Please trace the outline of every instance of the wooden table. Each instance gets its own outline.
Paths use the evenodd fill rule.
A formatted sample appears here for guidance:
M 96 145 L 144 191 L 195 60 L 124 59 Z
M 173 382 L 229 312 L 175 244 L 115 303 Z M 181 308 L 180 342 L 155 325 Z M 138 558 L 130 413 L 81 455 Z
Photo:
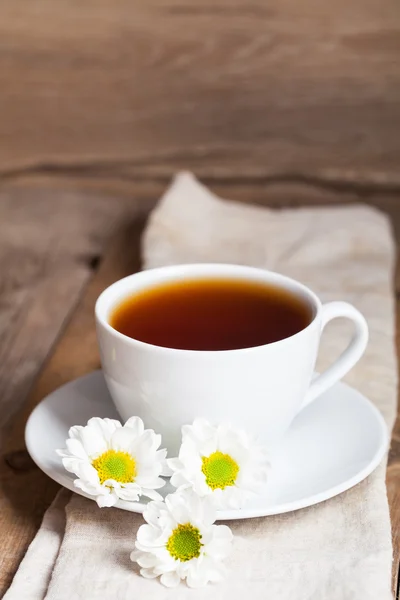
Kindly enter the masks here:
M 219 0 L 209 4 L 195 0 L 89 0 L 83 4 L 68 0 L 6 0 L 2 5 L 0 24 L 0 285 L 0 594 L 5 590 L 58 487 L 33 465 L 24 448 L 23 431 L 27 415 L 42 397 L 62 383 L 99 367 L 92 310 L 98 293 L 115 279 L 140 268 L 139 237 L 147 214 L 177 169 L 190 168 L 221 196 L 276 207 L 361 201 L 377 206 L 391 216 L 396 237 L 400 241 L 400 5 L 392 0 L 343 0 L 322 4 L 316 0 Z M 393 588 L 397 596 L 400 548 L 400 421 L 393 436 L 387 479 L 395 549 Z

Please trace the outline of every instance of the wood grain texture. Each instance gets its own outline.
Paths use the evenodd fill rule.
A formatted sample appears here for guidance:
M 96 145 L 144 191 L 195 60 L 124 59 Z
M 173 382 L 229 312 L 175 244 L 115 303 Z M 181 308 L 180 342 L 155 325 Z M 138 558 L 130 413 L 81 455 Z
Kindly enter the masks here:
M 98 365 L 92 317 L 95 295 L 111 281 L 138 267 L 137 245 L 142 215 L 151 207 L 177 169 L 190 168 L 221 196 L 275 207 L 362 201 L 378 206 L 391 216 L 396 236 L 400 241 L 400 4 L 391 0 L 338 0 L 334 4 L 312 0 L 217 0 L 213 3 L 190 0 L 88 0 L 82 3 L 75 0 L 5 0 L 1 7 L 0 32 L 0 438 L 0 594 L 5 589 L 58 486 L 36 470 L 24 451 L 22 432 L 27 413 L 48 391 Z M 388 492 L 391 507 L 395 550 L 395 588 L 400 556 L 400 422 L 396 423 L 388 472 Z M 53 346 L 53 352 L 26 402 L 33 379 Z M 108 252 L 103 249 L 115 230 L 125 232 L 112 241 Z M 11 436 L 4 436 L 19 413 Z M 400 298 L 400 274 L 396 279 Z
M 388 460 L 388 464 L 386 481 L 388 498 L 390 510 L 393 542 L 393 590 L 396 600 L 400 599 L 400 408 L 398 404 L 398 412 L 392 435 L 390 450 Z M 400 268 L 399 260 L 397 263 L 396 284 L 396 342 L 397 356 L 400 357 L 400 284 L 399 282 Z M 399 249 L 400 240 L 400 236 L 397 236 L 397 243 Z
M 192 168 L 201 176 L 269 179 L 279 174 L 316 178 L 325 182 L 343 180 L 364 184 L 400 186 L 400 69 L 400 4 L 391 0 L 339 0 L 334 3 L 288 0 L 219 0 L 210 4 L 187 0 L 90 0 L 81 4 L 73 0 L 4 1 L 0 26 L 0 113 L 0 164 L 4 177 L 27 172 L 84 172 L 137 179 L 168 178 L 176 168 Z
M 122 210 L 123 200 L 115 207 L 111 198 L 85 195 L 76 190 L 67 192 L 48 189 L 27 189 L 3 187 L 0 197 L 0 370 L 1 407 L 0 418 L 0 436 L 8 427 L 15 412 L 22 406 L 32 380 L 57 336 L 65 318 L 78 301 L 82 288 L 90 276 L 96 261 Z
M 74 313 L 52 355 L 37 382 L 2 449 L 3 460 L 0 464 L 0 597 L 7 588 L 15 571 L 39 525 L 44 512 L 54 497 L 58 486 L 43 474 L 31 461 L 24 448 L 24 428 L 26 420 L 33 407 L 48 393 L 64 383 L 99 367 L 99 361 L 96 344 L 93 312 L 94 302 L 101 291 L 115 280 L 139 269 L 139 234 L 143 225 L 143 217 L 141 211 L 125 211 L 124 222 L 118 230 L 118 234 L 97 273 L 88 286 L 78 308 Z M 34 349 L 27 347 L 25 361 L 29 358 L 30 352 L 34 355 Z M 90 238 L 90 219 L 86 220 L 88 237 Z M 46 321 L 43 325 L 43 334 L 49 327 Z M 64 311 L 68 311 L 70 307 L 64 306 Z M 56 327 L 57 323 L 51 323 L 51 327 Z
M 99 265 L 51 354 L 22 411 L 18 416 L 6 443 L 2 447 L 3 460 L 0 465 L 0 565 L 0 595 L 7 587 L 28 545 L 38 528 L 42 515 L 54 496 L 58 486 L 50 480 L 35 467 L 24 449 L 23 432 L 26 420 L 33 407 L 47 394 L 62 384 L 99 366 L 94 327 L 93 310 L 95 300 L 101 290 L 114 280 L 140 268 L 139 239 L 146 213 L 155 200 L 152 194 L 159 184 L 155 183 L 153 187 L 132 193 L 132 201 L 127 202 L 122 196 L 119 216 L 114 226 L 114 234 L 108 246 L 102 245 L 96 261 Z M 258 185 L 240 187 L 222 184 L 213 190 L 237 200 L 278 207 L 282 206 L 354 201 L 356 196 L 329 193 L 324 198 L 324 193 L 305 188 L 279 187 L 269 192 Z M 398 534 L 400 523 L 400 454 L 397 448 L 397 440 L 400 436 L 398 425 L 395 433 L 388 473 L 388 491 L 392 515 L 395 551 L 394 574 L 393 583 L 397 586 L 397 574 L 400 556 L 400 541 Z M 83 217 L 81 203 L 77 203 L 74 209 L 79 217 L 82 229 L 82 239 L 93 237 L 93 226 L 91 210 Z M 391 210 L 399 223 L 400 213 L 395 211 L 396 198 L 375 198 L 377 205 L 387 210 Z M 36 331 L 36 335 L 45 335 L 50 324 L 43 320 L 41 329 Z M 21 363 L 32 355 L 33 349 L 27 344 Z M 27 222 L 25 228 L 35 230 L 39 227 L 37 222 Z M 40 294 L 40 289 L 33 287 L 33 297 Z M 12 380 L 15 371 L 8 372 L 8 381 Z M 67 302 L 63 307 L 66 313 L 71 312 Z M 63 223 L 59 223 L 60 235 L 63 229 Z M 97 234 L 102 231 L 103 223 L 100 218 L 101 226 Z M 8 220 L 9 224 L 17 218 L 13 214 L 13 219 Z

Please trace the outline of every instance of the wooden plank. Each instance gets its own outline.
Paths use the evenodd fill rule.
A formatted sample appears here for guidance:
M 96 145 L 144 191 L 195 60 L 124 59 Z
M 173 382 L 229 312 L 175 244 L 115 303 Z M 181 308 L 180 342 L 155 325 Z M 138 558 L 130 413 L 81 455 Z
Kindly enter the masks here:
M 400 4 L 389 0 L 356 0 L 322 4 L 314 0 L 271 0 L 267 6 L 263 0 L 218 0 L 212 3 L 180 0 L 92 0 L 80 4 L 78 16 L 75 0 L 4 1 L 0 29 L 0 114 L 0 160 L 2 173 L 63 170 L 132 178 L 168 178 L 177 167 L 194 168 L 199 175 L 263 179 L 284 173 L 325 179 L 400 185 L 400 140 L 397 132 L 400 122 Z
M 388 498 L 390 510 L 393 544 L 393 591 L 396 600 L 400 597 L 400 406 L 398 406 L 398 410 L 396 422 L 393 430 L 389 455 L 386 481 Z M 396 342 L 397 356 L 400 356 L 400 286 L 397 282 L 396 295 L 397 300 L 396 305 Z M 396 279 L 399 283 L 400 266 L 398 262 Z M 398 368 L 400 371 L 400 364 Z
M 400 597 L 400 528 L 400 417 L 398 416 L 392 438 L 386 479 L 388 499 L 390 508 L 393 544 L 393 563 L 392 582 L 393 590 L 396 600 Z
M 45 357 L 56 338 L 65 318 L 77 303 L 82 289 L 92 272 L 105 241 L 120 217 L 125 200 L 113 205 L 110 197 L 85 194 L 76 189 L 69 191 L 35 188 L 24 189 L 5 185 L 0 192 L 0 387 L 1 391 L 0 436 L 9 426 L 14 415 L 22 405 L 34 378 Z
M 64 383 L 99 367 L 99 362 L 96 344 L 93 313 L 94 302 L 101 291 L 115 280 L 137 270 L 140 266 L 139 247 L 139 235 L 143 225 L 143 218 L 139 216 L 136 220 L 129 222 L 125 230 L 119 231 L 96 275 L 88 285 L 78 308 L 69 322 L 61 338 L 38 380 L 8 440 L 5 450 L 5 462 L 0 464 L 0 476 L 2 484 L 2 493 L 0 497 L 0 597 L 7 588 L 15 571 L 39 525 L 43 514 L 53 498 L 58 487 L 34 465 L 24 449 L 23 433 L 26 420 L 34 406 L 48 393 Z

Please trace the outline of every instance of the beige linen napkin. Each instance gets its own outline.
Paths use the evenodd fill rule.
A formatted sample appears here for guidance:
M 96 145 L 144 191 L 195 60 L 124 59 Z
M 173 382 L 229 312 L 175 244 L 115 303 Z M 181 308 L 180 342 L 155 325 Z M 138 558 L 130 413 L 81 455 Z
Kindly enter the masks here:
M 156 581 L 142 579 L 129 559 L 137 529 L 143 521 L 140 516 L 113 509 L 98 509 L 95 503 L 73 494 L 66 508 L 66 527 L 60 517 L 65 497 L 58 498 L 50 509 L 15 578 L 5 600 L 48 600 L 135 599 L 139 600 L 202 599 L 238 600 L 245 597 L 254 600 L 387 600 L 391 598 L 390 583 L 392 553 L 389 517 L 385 483 L 385 463 L 381 465 L 368 479 L 349 491 L 324 503 L 289 514 L 231 522 L 235 538 L 233 555 L 229 561 L 229 577 L 225 582 L 199 590 L 190 590 L 183 585 L 170 591 Z M 191 174 L 180 174 L 152 214 L 143 239 L 143 255 L 145 268 L 174 263 L 207 261 L 242 263 L 279 271 L 302 281 L 313 288 L 324 301 L 342 299 L 354 303 L 368 318 L 371 337 L 366 354 L 346 379 L 370 398 L 382 412 L 390 429 L 393 425 L 396 403 L 396 366 L 394 350 L 394 306 L 391 285 L 394 252 L 387 218 L 372 208 L 360 206 L 274 211 L 220 200 L 198 183 Z M 324 333 L 319 369 L 330 363 L 345 345 L 348 332 L 336 322 Z

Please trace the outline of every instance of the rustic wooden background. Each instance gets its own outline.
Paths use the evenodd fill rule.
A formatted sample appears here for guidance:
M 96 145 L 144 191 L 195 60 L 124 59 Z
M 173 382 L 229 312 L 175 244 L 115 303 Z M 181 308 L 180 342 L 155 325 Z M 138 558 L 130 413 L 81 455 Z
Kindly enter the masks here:
M 49 390 L 98 366 L 92 314 L 95 297 L 108 283 L 140 267 L 138 240 L 146 216 L 176 169 L 190 168 L 222 196 L 276 207 L 361 201 L 378 206 L 392 217 L 396 238 L 400 239 L 400 4 L 394 0 L 341 0 L 331 3 L 309 0 L 215 0 L 211 2 L 168 0 L 34 0 L 6 0 L 0 4 L 0 544 L 0 596 L 7 587 L 57 487 L 33 466 L 23 446 L 23 427 L 28 412 Z M 393 587 L 396 594 L 400 551 L 400 426 L 395 430 L 388 470 L 388 491 L 391 505 L 395 548 Z

